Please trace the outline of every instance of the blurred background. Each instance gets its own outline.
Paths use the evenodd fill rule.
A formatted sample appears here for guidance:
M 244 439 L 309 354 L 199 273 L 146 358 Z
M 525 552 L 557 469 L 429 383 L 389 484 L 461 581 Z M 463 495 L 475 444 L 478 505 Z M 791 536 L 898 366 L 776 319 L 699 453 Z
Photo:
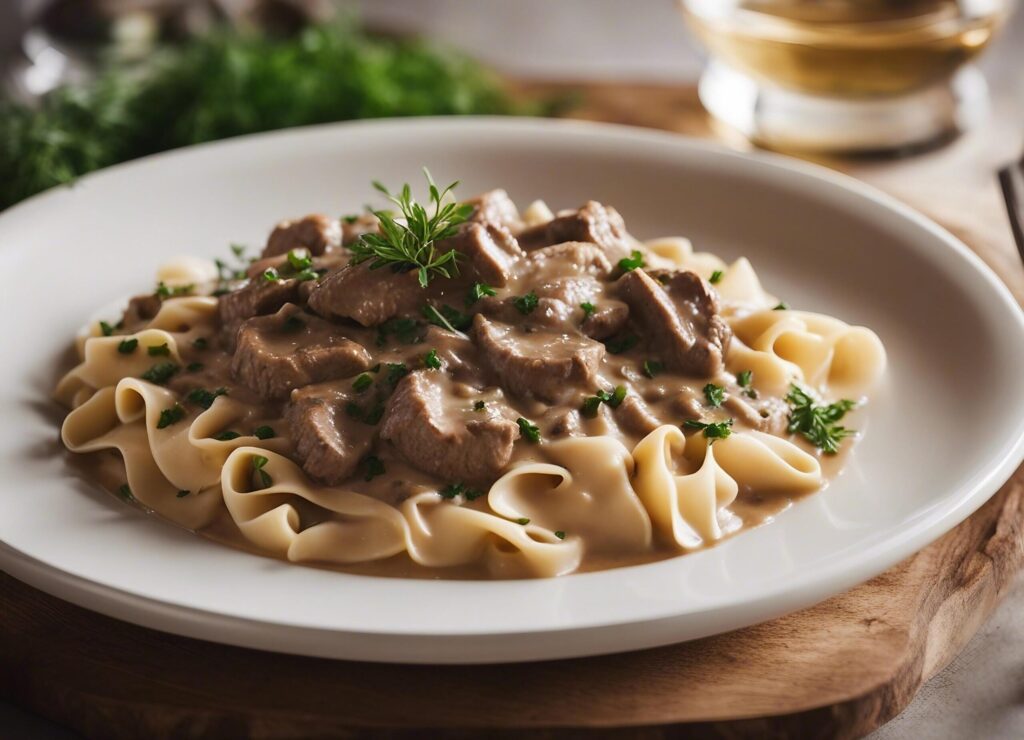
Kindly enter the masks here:
M 338 0 L 0 0 L 0 209 L 96 169 L 156 151 L 263 130 L 347 119 L 413 115 L 484 114 L 576 117 L 655 127 L 712 139 L 740 149 L 765 147 L 808 158 L 856 175 L 910 202 L 972 242 L 1003 243 L 1006 262 L 992 264 L 1003 277 L 1018 270 L 993 172 L 1020 156 L 1024 132 L 1024 17 L 1009 0 Z M 904 714 L 877 733 L 886 738 L 1024 736 L 1019 655 L 1024 654 L 1024 625 L 1014 616 L 1024 604 L 1020 585 L 959 658 L 927 686 Z M 0 737 L 72 737 L 63 730 L 0 701 Z

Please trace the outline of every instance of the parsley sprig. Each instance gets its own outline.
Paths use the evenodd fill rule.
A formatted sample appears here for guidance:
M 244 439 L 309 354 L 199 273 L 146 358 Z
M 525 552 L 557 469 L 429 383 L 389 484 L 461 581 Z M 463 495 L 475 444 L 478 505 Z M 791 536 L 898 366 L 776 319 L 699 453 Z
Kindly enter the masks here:
M 471 204 L 442 203 L 458 184 L 457 180 L 440 191 L 427 169 L 422 168 L 429 187 L 430 202 L 426 208 L 416 201 L 408 184 L 404 185 L 398 195 L 393 194 L 380 182 L 374 181 L 373 186 L 399 208 L 404 222 L 400 223 L 390 211 L 372 211 L 380 222 L 380 233 L 365 233 L 351 247 L 354 265 L 371 260 L 370 269 L 377 269 L 388 266 L 398 272 L 416 270 L 420 286 L 426 288 L 434 277 L 450 278 L 458 273 L 458 253 L 453 249 L 439 254 L 435 243 L 452 236 L 474 211 Z M 427 209 L 430 205 L 434 206 L 432 215 Z
M 800 434 L 826 454 L 836 454 L 842 440 L 854 434 L 856 431 L 837 424 L 845 415 L 856 406 L 856 402 L 846 399 L 829 404 L 818 404 L 805 390 L 794 384 L 787 395 L 786 400 L 792 408 L 789 418 L 788 432 Z

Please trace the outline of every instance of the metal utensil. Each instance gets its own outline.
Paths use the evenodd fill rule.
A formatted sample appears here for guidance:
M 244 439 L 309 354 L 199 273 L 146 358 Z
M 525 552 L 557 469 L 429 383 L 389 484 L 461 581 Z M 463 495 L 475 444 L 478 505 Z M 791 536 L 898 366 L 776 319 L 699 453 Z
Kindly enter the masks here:
M 1003 195 L 1013 235 L 1022 260 L 1024 262 L 1024 156 L 1020 160 L 998 171 L 998 178 Z

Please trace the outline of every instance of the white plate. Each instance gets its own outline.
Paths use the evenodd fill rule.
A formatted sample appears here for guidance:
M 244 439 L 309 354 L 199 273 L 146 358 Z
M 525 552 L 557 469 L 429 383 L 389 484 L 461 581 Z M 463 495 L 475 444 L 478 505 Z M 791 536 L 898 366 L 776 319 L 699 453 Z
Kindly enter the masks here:
M 960 242 L 915 212 L 849 178 L 779 157 L 742 155 L 665 134 L 602 125 L 511 119 L 423 119 L 338 125 L 263 135 L 158 156 L 89 176 L 73 188 L 51 191 L 0 216 L 0 266 L 5 355 L 0 371 L 3 410 L 0 497 L 0 567 L 43 590 L 112 616 L 184 635 L 277 651 L 377 661 L 440 662 L 522 661 L 630 650 L 705 636 L 762 621 L 822 600 L 877 574 L 944 533 L 980 506 L 1014 470 L 1024 454 L 1024 316 L 1006 289 Z M 232 240 L 259 244 L 278 218 L 318 210 L 338 214 L 360 207 L 370 196 L 369 180 L 418 182 L 425 163 L 440 182 L 461 177 L 463 194 L 504 186 L 521 205 L 540 196 L 557 209 L 594 198 L 617 206 L 638 237 L 681 234 L 728 259 L 747 254 L 770 290 L 798 308 L 826 312 L 876 329 L 890 353 L 888 384 L 871 405 L 870 428 L 845 474 L 823 493 L 800 503 L 771 523 L 705 552 L 646 565 L 547 580 L 476 582 L 377 579 L 296 566 L 228 549 L 132 510 L 83 482 L 69 469 L 56 441 L 60 415 L 47 399 L 74 332 L 99 305 L 149 287 L 157 263 L 175 253 L 223 254 Z

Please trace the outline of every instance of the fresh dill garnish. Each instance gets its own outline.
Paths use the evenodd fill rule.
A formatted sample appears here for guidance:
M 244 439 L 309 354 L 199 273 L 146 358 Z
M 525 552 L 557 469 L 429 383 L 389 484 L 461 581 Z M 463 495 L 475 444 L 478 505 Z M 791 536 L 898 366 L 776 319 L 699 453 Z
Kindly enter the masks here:
M 647 377 L 652 379 L 664 369 L 664 365 L 662 362 L 654 360 L 645 360 L 642 367 L 643 374 Z
M 274 484 L 271 476 L 266 472 L 265 467 L 269 461 L 267 457 L 259 455 L 255 455 L 251 457 L 254 477 L 258 478 L 263 488 L 269 487 Z
M 428 303 L 423 307 L 422 312 L 424 316 L 430 323 L 446 329 L 454 333 L 460 333 L 469 328 L 472 323 L 472 316 L 461 312 L 448 304 L 443 304 L 439 309 Z
M 138 345 L 138 339 L 136 338 L 122 340 L 118 345 L 117 350 L 120 354 L 130 354 L 134 352 Z
M 845 399 L 829 404 L 818 404 L 808 393 L 793 383 L 785 400 L 792 406 L 787 430 L 791 433 L 799 433 L 826 454 L 836 454 L 842 440 L 854 434 L 855 430 L 844 427 L 837 423 L 851 410 L 856 406 L 856 402 Z
M 275 430 L 271 427 L 267 425 L 262 425 L 257 427 L 253 431 L 253 436 L 261 440 L 271 439 L 276 436 Z
M 150 382 L 160 385 L 164 384 L 181 369 L 179 366 L 172 362 L 163 362 L 155 365 L 141 375 L 141 378 Z
M 734 420 L 730 418 L 722 422 L 708 423 L 692 420 L 686 420 L 683 425 L 686 428 L 702 430 L 704 437 L 712 441 L 716 439 L 724 439 L 729 437 Z
M 469 291 L 466 298 L 466 305 L 467 307 L 472 305 L 479 300 L 486 296 L 496 296 L 496 292 L 494 288 L 484 283 L 475 283 Z
M 393 194 L 380 182 L 374 181 L 373 186 L 398 208 L 404 223 L 400 223 L 390 211 L 372 210 L 379 222 L 380 233 L 364 233 L 351 247 L 353 265 L 370 261 L 370 269 L 378 269 L 386 266 L 398 272 L 416 270 L 419 285 L 425 289 L 433 278 L 457 276 L 459 254 L 454 248 L 439 254 L 436 243 L 457 233 L 459 225 L 465 222 L 473 212 L 472 204 L 443 203 L 459 182 L 454 182 L 442 190 L 438 189 L 426 167 L 422 170 L 428 183 L 430 201 L 427 208 L 416 201 L 409 185 L 405 184 L 397 195 Z
M 537 308 L 539 301 L 537 294 L 532 290 L 525 295 L 513 297 L 512 301 L 517 310 L 524 315 L 528 315 Z
M 642 253 L 638 250 L 632 250 L 630 257 L 619 259 L 618 266 L 625 272 L 629 272 L 645 266 L 645 264 Z
M 161 410 L 156 426 L 157 429 L 163 429 L 184 419 L 187 413 L 183 407 L 179 404 L 175 403 L 171 408 Z
M 593 303 L 589 302 L 583 302 L 579 304 L 584 313 L 584 320 L 588 319 L 595 311 L 596 307 Z
M 714 270 L 709 279 L 710 284 L 716 284 L 720 282 L 724 276 L 724 272 L 721 270 Z
M 724 400 L 725 390 L 723 387 L 712 383 L 707 383 L 703 388 L 703 394 L 708 405 L 716 408 L 721 406 Z
M 517 422 L 520 429 L 522 438 L 523 437 L 533 444 L 539 442 L 541 438 L 539 427 L 532 423 L 527 419 L 523 417 L 518 417 Z
M 392 318 L 378 326 L 377 345 L 384 346 L 387 342 L 388 338 L 393 336 L 402 344 L 414 344 L 422 341 L 425 332 L 422 324 L 414 319 L 408 318 Z
M 437 349 L 432 349 L 424 356 L 423 360 L 424 366 L 431 369 L 440 369 L 442 366 L 442 362 L 437 353 Z

